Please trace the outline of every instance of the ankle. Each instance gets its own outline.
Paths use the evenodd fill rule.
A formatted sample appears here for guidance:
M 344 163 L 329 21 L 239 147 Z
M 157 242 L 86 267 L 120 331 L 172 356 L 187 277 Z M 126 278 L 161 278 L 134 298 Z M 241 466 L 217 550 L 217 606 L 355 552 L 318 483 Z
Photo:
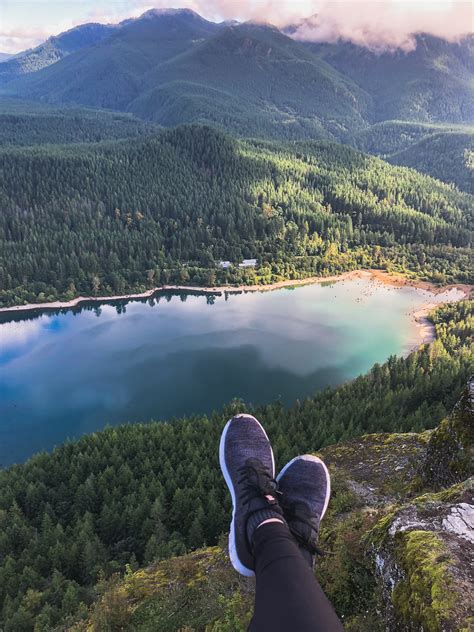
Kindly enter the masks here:
M 283 516 L 282 511 L 278 505 L 275 505 L 270 508 L 261 509 L 256 511 L 248 517 L 246 527 L 247 540 L 252 548 L 253 537 L 257 529 L 265 523 L 274 522 L 285 524 L 287 524 Z
M 272 523 L 276 523 L 285 524 L 284 520 L 283 520 L 279 518 L 269 518 L 258 524 L 255 530 L 259 529 L 261 527 L 266 524 Z

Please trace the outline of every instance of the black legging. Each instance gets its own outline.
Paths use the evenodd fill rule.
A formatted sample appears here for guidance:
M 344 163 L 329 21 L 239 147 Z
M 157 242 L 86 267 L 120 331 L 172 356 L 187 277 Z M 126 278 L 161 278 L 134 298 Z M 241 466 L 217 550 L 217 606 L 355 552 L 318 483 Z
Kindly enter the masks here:
M 254 616 L 249 627 L 249 632 L 341 632 L 343 628 L 332 607 L 317 581 L 307 561 L 305 560 L 287 526 L 281 523 L 269 523 L 257 528 L 253 539 L 256 570 L 256 588 Z

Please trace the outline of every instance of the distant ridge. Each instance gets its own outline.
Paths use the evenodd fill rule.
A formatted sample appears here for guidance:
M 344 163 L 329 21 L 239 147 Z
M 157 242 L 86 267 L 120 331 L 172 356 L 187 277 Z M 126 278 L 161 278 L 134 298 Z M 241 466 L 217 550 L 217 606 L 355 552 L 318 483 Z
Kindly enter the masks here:
M 36 72 L 62 59 L 70 54 L 89 46 L 95 45 L 115 31 L 119 27 L 114 25 L 106 25 L 95 23 L 89 23 L 75 27 L 56 36 L 52 36 L 42 44 L 36 47 L 12 56 L 7 56 L 3 61 L 0 53 L 0 85 L 8 82 L 22 75 Z
M 191 9 L 187 8 L 176 9 L 172 8 L 152 8 L 137 17 L 126 19 L 120 22 L 120 26 L 123 26 L 143 20 L 158 18 L 176 18 L 183 17 L 201 22 L 206 22 L 209 24 L 215 24 L 207 20 Z

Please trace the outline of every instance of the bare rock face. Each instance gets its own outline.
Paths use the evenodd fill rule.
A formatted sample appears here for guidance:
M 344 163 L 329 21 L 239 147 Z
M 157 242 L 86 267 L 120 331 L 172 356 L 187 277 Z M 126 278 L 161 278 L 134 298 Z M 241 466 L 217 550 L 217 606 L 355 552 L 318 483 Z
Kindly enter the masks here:
M 433 431 L 428 444 L 425 457 L 419 468 L 419 473 L 424 485 L 436 489 L 440 489 L 466 479 L 473 467 L 474 448 L 474 377 L 469 380 L 466 390 L 454 409 L 450 417 L 442 421 L 440 425 Z
M 442 525 L 445 530 L 453 533 L 457 536 L 467 540 L 474 544 L 474 505 L 466 503 L 462 503 L 453 507 L 452 506 L 450 513 L 443 520 Z

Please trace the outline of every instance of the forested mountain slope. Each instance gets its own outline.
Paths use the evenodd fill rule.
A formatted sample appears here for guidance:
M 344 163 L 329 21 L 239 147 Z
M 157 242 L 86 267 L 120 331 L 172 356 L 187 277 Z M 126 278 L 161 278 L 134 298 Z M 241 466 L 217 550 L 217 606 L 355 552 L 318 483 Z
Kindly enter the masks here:
M 167 125 L 198 120 L 216 123 L 227 129 L 238 131 L 243 135 L 291 137 L 323 137 L 332 135 L 337 138 L 346 133 L 348 127 L 359 128 L 370 105 L 370 98 L 352 82 L 344 78 L 326 64 L 315 58 L 300 44 L 283 35 L 274 27 L 249 23 L 226 28 L 194 49 L 151 70 L 144 79 L 144 84 L 151 86 L 129 105 L 130 110 L 143 118 L 151 118 Z M 254 124 L 251 120 L 251 116 L 258 116 Z
M 427 34 L 418 34 L 416 38 L 416 48 L 408 52 L 401 50 L 382 52 L 374 52 L 349 42 L 327 43 L 306 43 L 309 49 L 343 74 L 349 77 L 374 98 L 374 118 L 379 121 L 393 119 L 425 122 L 474 123 L 474 35 L 468 36 L 456 44 Z
M 474 134 L 474 126 L 467 125 L 432 123 L 425 123 L 395 120 L 387 120 L 372 125 L 355 133 L 350 141 L 353 146 L 361 151 L 377 155 L 385 159 L 391 155 L 413 146 L 417 143 L 433 135 L 447 133 Z
M 408 52 L 402 50 L 375 52 L 348 42 L 324 43 L 305 42 L 289 37 L 270 25 L 249 23 L 215 24 L 188 10 L 150 10 L 139 18 L 124 21 L 99 42 L 77 51 L 43 69 L 12 81 L 3 87 L 2 94 L 63 104 L 70 103 L 129 111 L 167 126 L 188 122 L 211 123 L 238 135 L 274 138 L 323 138 L 350 141 L 354 133 L 374 122 L 389 120 L 469 124 L 474 123 L 474 35 L 453 43 L 425 34 L 416 35 L 416 47 Z M 28 57 L 20 56 L 0 64 L 4 70 Z M 50 40 L 39 48 L 49 50 Z
M 110 35 L 119 27 L 95 23 L 89 23 L 78 26 L 56 36 L 51 37 L 39 46 L 15 55 L 11 59 L 0 60 L 0 85 L 8 82 L 19 76 L 35 72 L 51 65 L 72 53 L 96 44 Z
M 218 465 L 218 441 L 223 424 L 233 414 L 246 408 L 236 401 L 224 410 L 209 417 L 196 417 L 165 423 L 128 425 L 89 435 L 56 449 L 51 455 L 39 454 L 25 463 L 0 472 L 0 602 L 4 602 L 0 622 L 5 632 L 49 630 L 60 622 L 66 627 L 80 613 L 87 617 L 86 605 L 97 597 L 98 583 L 131 563 L 131 568 L 208 544 L 213 544 L 228 527 L 230 501 Z M 472 349 L 472 300 L 439 308 L 433 316 L 438 340 L 403 359 L 390 358 L 383 366 L 375 365 L 369 374 L 340 387 L 321 392 L 287 410 L 279 402 L 252 411 L 263 422 L 271 438 L 278 463 L 285 463 L 289 458 L 368 432 L 417 432 L 437 424 L 452 407 L 474 367 Z M 354 600 L 348 587 L 337 599 L 338 571 L 346 566 L 344 555 L 351 557 L 350 534 L 339 542 L 337 566 L 326 570 L 329 581 L 335 582 L 331 596 L 341 614 L 364 612 L 367 600 L 358 603 L 362 593 L 372 590 L 361 575 Z M 397 442 L 397 459 L 410 458 L 409 445 Z M 347 489 L 336 502 L 342 511 L 351 497 Z
M 172 282 L 212 285 L 225 282 L 263 282 L 372 266 L 407 272 L 440 281 L 453 280 L 468 281 L 473 198 L 425 176 L 336 144 L 312 142 L 277 144 L 265 142 L 238 141 L 207 127 L 185 126 L 149 139 L 58 147 L 6 148 L 0 152 L 0 205 L 0 300 L 2 304 L 70 298 L 80 293 L 116 293 Z M 259 270 L 221 269 L 217 264 L 222 259 L 238 263 L 244 258 L 257 258 Z
M 287 37 L 271 26 L 252 24 L 225 26 L 208 22 L 190 10 L 165 11 L 151 10 L 140 18 L 123 23 L 116 33 L 98 45 L 78 52 L 43 70 L 8 84 L 3 93 L 58 103 L 71 103 L 131 111 L 144 118 L 168 125 L 197 121 L 217 124 L 238 134 L 289 138 L 316 137 L 338 137 L 346 133 L 348 128 L 360 128 L 370 105 L 370 97 L 353 82 L 313 55 L 301 44 Z
M 394 154 L 387 159 L 390 163 L 415 168 L 420 171 L 447 182 L 452 182 L 461 189 L 474 195 L 474 131 L 471 133 L 453 132 L 433 134 L 421 140 L 415 144 Z
M 140 93 L 140 85 L 143 75 L 154 65 L 161 63 L 193 46 L 203 38 L 208 37 L 219 27 L 201 18 L 191 11 L 163 11 L 153 10 L 144 14 L 140 19 L 127 21 L 110 37 L 98 45 L 78 52 L 39 72 L 10 83 L 5 89 L 8 93 L 12 92 L 33 98 L 39 98 L 56 103 L 72 103 L 123 110 L 127 107 L 128 103 Z
M 160 129 L 157 125 L 138 119 L 128 114 L 116 112 L 109 112 L 76 107 L 58 107 L 32 102 L 23 102 L 15 100 L 2 100 L 0 104 L 0 147 L 6 145 L 17 145 L 24 146 L 40 144 L 58 144 L 90 142 L 97 142 L 110 139 L 118 139 L 144 136 L 157 133 Z
M 419 123 L 404 121 L 382 121 L 355 133 L 348 141 L 353 146 L 362 151 L 377 155 L 391 163 L 411 167 L 446 182 L 455 184 L 459 188 L 472 194 L 474 190 L 474 165 L 472 157 L 474 138 L 474 126 L 449 124 Z

